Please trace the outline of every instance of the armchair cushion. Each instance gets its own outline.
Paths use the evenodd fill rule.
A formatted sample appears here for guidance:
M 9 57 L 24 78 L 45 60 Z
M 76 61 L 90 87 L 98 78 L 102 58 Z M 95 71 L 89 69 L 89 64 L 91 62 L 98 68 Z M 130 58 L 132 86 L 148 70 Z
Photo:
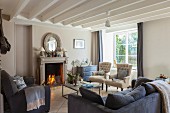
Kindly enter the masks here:
M 95 74 L 100 75 L 104 75 L 105 74 L 104 70 L 100 70 Z
M 124 69 L 119 69 L 117 76 L 117 79 L 119 79 L 123 80 L 125 76 L 126 77 L 128 75 L 128 71 Z
M 96 74 L 97 76 L 100 75 L 102 76 L 106 74 L 105 73 L 104 70 L 100 70 L 98 71 L 93 72 L 91 73 L 95 76 Z

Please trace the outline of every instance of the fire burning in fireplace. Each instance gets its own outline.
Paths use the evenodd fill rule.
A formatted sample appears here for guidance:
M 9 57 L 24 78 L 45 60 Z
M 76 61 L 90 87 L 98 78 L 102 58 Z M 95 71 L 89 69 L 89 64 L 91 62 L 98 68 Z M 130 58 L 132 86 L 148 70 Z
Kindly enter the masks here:
M 48 77 L 47 84 L 51 86 L 56 84 L 55 75 L 53 74 L 54 75 L 49 75 Z

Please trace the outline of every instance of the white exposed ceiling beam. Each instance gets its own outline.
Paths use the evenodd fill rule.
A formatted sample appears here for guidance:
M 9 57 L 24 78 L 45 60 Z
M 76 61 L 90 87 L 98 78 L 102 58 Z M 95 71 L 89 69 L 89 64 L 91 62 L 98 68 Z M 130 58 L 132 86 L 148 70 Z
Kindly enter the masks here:
M 129 23 L 125 24 L 123 24 L 115 25 L 111 27 L 108 29 L 107 30 L 105 26 L 100 27 L 102 26 L 94 27 L 93 26 L 91 31 L 98 31 L 102 29 L 105 29 L 106 33 L 118 31 L 122 30 L 120 31 L 124 30 L 131 29 L 137 29 L 137 24 L 132 22 Z
M 31 11 L 29 15 L 29 19 L 33 19 L 34 18 L 46 10 L 54 4 L 58 2 L 60 0 L 45 0 L 43 1 L 42 1 Z
M 148 1 L 143 1 L 139 3 L 135 4 L 125 7 L 112 11 L 111 11 L 109 16 L 116 16 L 121 15 L 126 13 L 135 11 L 141 9 L 142 9 L 156 5 L 158 5 L 164 3 L 166 4 L 167 1 L 160 0 L 156 0 L 152 1 L 153 0 L 146 0 Z M 107 14 L 102 14 L 100 15 L 86 19 L 85 19 L 81 21 L 76 22 L 71 25 L 76 26 L 84 24 L 95 21 L 107 18 L 108 16 Z
M 136 24 L 140 22 L 145 22 L 155 20 L 161 19 L 165 18 L 170 17 L 170 12 L 166 13 L 160 14 L 159 15 L 155 15 L 151 16 L 151 15 L 148 17 L 144 17 L 139 19 L 127 21 L 122 23 L 112 24 L 112 26 L 117 27 L 125 25 L 134 24 Z M 102 25 L 99 25 L 91 27 L 91 29 L 94 31 L 96 31 L 107 28 L 103 25 L 105 24 Z
M 12 19 L 14 17 L 15 17 L 21 13 L 21 12 L 30 1 L 31 0 L 19 0 L 18 4 L 17 5 L 13 11 L 13 12 L 10 17 Z
M 119 22 L 121 20 L 128 19 L 126 18 L 133 17 L 137 17 L 142 15 L 149 16 L 153 14 L 154 16 L 156 12 L 156 14 L 158 14 L 161 12 L 158 12 L 163 10 L 168 11 L 166 10 L 170 8 L 170 7 L 170 1 L 162 4 L 149 7 L 134 11 L 130 12 L 120 15 L 114 16 L 109 18 L 109 20 L 115 22 Z M 89 27 L 97 25 L 104 23 L 105 23 L 106 19 L 101 19 L 103 20 L 100 20 L 93 22 L 88 23 L 83 25 L 83 27 Z
M 70 24 L 75 22 L 83 20 L 89 18 L 97 16 L 100 14 L 106 14 L 107 11 L 112 11 L 125 7 L 129 6 L 133 4 L 139 3 L 145 0 L 121 0 L 119 1 L 113 2 L 109 4 L 103 6 L 95 10 L 88 12 L 87 12 L 83 15 L 76 16 L 76 17 L 69 19 L 63 22 L 64 25 Z
M 165 18 L 169 15 L 170 17 L 169 13 L 170 15 L 170 7 L 168 8 L 167 8 L 153 12 L 151 12 L 144 14 L 139 15 L 130 17 L 116 21 L 111 22 L 111 26 L 122 25 L 124 25 L 128 23 L 129 25 L 128 21 L 129 22 L 133 21 L 134 23 L 134 21 L 141 22 L 153 20 L 164 18 Z M 99 24 L 101 25 L 96 25 L 91 28 L 98 27 L 104 27 L 104 24 Z M 162 17 L 162 15 L 166 15 L 166 17 Z
M 86 30 L 84 31 L 89 31 L 89 29 L 79 28 L 67 26 L 65 26 L 57 24 L 50 23 L 38 21 L 26 19 L 17 18 L 13 18 L 13 20 L 12 21 L 16 23 L 14 24 L 25 25 L 35 25 L 48 27 L 61 28 L 70 29 L 74 29 L 82 31 Z
M 59 15 L 65 12 L 78 5 L 86 1 L 87 0 L 68 0 L 64 2 L 64 3 L 53 9 L 44 15 L 42 17 L 42 21 L 44 21 L 50 19 Z
M 66 20 L 70 18 L 72 18 L 76 16 L 92 10 L 97 8 L 101 6 L 109 3 L 113 1 L 111 0 L 89 0 L 91 1 L 87 2 L 80 6 L 69 11 L 67 11 L 67 12 L 60 15 L 54 18 L 54 23 L 60 22 Z

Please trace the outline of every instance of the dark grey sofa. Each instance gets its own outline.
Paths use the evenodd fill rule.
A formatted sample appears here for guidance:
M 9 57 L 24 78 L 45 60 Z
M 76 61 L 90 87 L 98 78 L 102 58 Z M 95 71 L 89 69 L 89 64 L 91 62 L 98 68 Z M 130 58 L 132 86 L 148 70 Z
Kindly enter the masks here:
M 68 113 L 162 113 L 161 105 L 161 101 L 160 94 L 156 91 L 154 87 L 146 83 L 147 82 L 151 82 L 152 80 L 142 77 L 141 79 L 141 77 L 136 80 L 132 80 L 132 88 L 121 92 L 116 93 L 116 95 L 130 95 L 130 94 L 136 97 L 140 97 L 138 96 L 141 95 L 141 97 L 132 102 L 131 102 L 128 104 L 115 110 L 109 108 L 105 106 L 112 106 L 119 102 L 114 99 L 110 100 L 112 98 L 109 98 L 109 104 L 106 102 L 107 103 L 104 107 L 102 104 L 98 104 L 91 100 L 91 101 L 84 97 L 84 99 L 82 96 L 70 94 L 68 100 Z M 144 88 L 144 90 L 140 90 Z M 89 93 L 85 94 L 88 95 Z M 93 93 L 89 94 L 92 95 Z M 83 89 L 82 87 L 81 90 Z M 89 96 L 92 97 L 94 96 Z M 107 101 L 107 99 L 105 100 Z M 117 105 L 119 105 L 118 103 Z M 141 87 L 138 87 L 139 86 Z M 112 102 L 113 101 L 115 102 Z
M 5 101 L 6 99 L 7 105 L 8 105 L 10 110 L 9 112 L 12 113 L 44 113 L 49 111 L 50 109 L 50 87 L 48 86 L 44 86 L 45 90 L 45 105 L 41 106 L 40 107 L 39 109 L 35 109 L 30 111 L 26 111 L 27 107 L 26 102 L 25 92 L 24 90 L 16 91 L 17 89 L 16 84 L 14 82 L 12 77 L 4 70 L 2 70 L 1 73 L 2 87 L 2 91 L 4 98 Z M 34 79 L 33 78 L 25 77 L 24 78 L 24 79 L 28 87 L 34 87 L 35 84 L 32 83 L 34 83 Z
M 68 113 L 161 113 L 161 103 L 160 94 L 155 92 L 156 93 L 149 94 L 151 95 L 146 96 L 143 98 L 129 104 L 117 110 L 113 110 L 106 107 L 90 101 L 81 97 L 81 96 L 70 94 L 68 100 Z

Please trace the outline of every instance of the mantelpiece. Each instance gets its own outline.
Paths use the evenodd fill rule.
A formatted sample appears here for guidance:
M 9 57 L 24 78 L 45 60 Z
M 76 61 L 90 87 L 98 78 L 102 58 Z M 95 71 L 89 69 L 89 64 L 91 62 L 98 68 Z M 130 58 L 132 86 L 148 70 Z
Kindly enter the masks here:
M 46 65 L 51 64 L 61 64 L 62 66 L 62 72 L 63 70 L 61 77 L 61 82 L 63 83 L 65 81 L 66 77 L 67 67 L 67 63 L 68 57 L 40 57 L 39 60 L 40 70 L 40 74 L 39 79 L 40 77 L 40 83 L 44 82 L 45 81 L 46 83 L 46 77 L 49 75 L 46 75 Z

